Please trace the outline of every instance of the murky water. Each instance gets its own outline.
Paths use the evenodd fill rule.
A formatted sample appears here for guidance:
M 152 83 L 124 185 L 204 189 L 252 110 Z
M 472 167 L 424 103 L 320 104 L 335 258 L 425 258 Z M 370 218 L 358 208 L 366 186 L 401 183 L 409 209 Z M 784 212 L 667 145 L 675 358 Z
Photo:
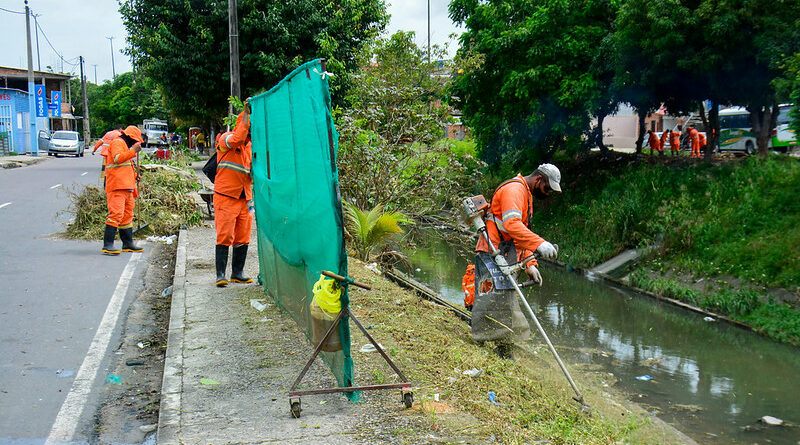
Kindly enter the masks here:
M 785 444 L 800 444 L 800 349 L 779 344 L 725 323 L 704 321 L 703 316 L 656 301 L 650 298 L 590 281 L 579 275 L 546 266 L 541 269 L 545 286 L 525 289 L 528 299 L 557 348 L 567 361 L 598 364 L 616 376 L 618 389 L 630 394 L 630 398 L 701 443 L 728 444 L 778 443 Z M 464 304 L 460 283 L 470 253 L 454 249 L 431 231 L 424 237 L 416 236 L 417 249 L 410 257 L 415 278 L 427 284 L 453 302 Z M 757 420 L 765 415 L 770 415 L 799 426 L 793 427 L 762 427 Z M 653 380 L 638 380 L 643 376 L 649 376 Z

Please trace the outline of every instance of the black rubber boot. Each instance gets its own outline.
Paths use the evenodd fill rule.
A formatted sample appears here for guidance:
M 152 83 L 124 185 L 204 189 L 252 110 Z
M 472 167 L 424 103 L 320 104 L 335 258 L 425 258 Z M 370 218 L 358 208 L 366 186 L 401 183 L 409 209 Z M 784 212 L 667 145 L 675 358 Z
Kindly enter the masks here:
M 122 252 L 143 252 L 144 248 L 134 244 L 133 237 L 133 228 L 126 228 L 124 229 L 119 229 L 120 237 L 122 241 Z
M 248 249 L 248 244 L 241 244 L 233 247 L 232 262 L 232 269 L 231 282 L 240 283 L 249 283 L 253 282 L 253 279 L 243 275 L 243 271 Z
M 103 247 L 101 251 L 103 255 L 118 255 L 122 252 L 119 250 L 114 248 L 114 241 L 116 236 L 117 228 L 113 226 L 106 224 L 103 243 Z
M 227 286 L 228 282 L 226 278 L 226 271 L 228 259 L 228 254 L 229 250 L 228 246 L 222 245 L 216 245 L 216 251 L 215 255 L 216 259 L 216 276 L 217 274 L 216 283 L 216 287 L 223 287 Z

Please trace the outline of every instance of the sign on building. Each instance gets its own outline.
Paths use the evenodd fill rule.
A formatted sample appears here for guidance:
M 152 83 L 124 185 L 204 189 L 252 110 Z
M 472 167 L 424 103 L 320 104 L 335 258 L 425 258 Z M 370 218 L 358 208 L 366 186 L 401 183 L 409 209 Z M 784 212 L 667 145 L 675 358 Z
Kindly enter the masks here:
M 60 91 L 51 91 L 51 107 L 53 110 L 52 117 L 61 117 L 61 96 Z
M 35 85 L 35 91 L 36 117 L 48 117 L 48 106 L 45 95 L 45 85 Z

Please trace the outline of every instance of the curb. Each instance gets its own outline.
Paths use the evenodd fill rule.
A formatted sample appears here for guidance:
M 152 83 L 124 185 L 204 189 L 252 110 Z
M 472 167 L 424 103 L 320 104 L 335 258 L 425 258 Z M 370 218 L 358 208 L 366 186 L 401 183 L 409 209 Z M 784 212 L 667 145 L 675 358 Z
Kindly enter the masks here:
M 187 230 L 182 228 L 179 232 L 174 274 L 169 327 L 162 382 L 158 426 L 156 437 L 156 444 L 180 444 L 179 435 L 181 427 L 181 415 L 183 383 L 183 348 L 185 325 L 185 314 L 187 246 Z

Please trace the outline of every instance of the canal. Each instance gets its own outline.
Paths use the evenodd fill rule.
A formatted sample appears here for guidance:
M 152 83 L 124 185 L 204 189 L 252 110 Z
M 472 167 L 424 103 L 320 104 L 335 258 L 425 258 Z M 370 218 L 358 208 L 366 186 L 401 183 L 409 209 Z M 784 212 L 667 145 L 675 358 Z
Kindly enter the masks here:
M 542 266 L 544 286 L 524 288 L 527 297 L 557 349 L 568 362 L 597 364 L 617 378 L 616 388 L 649 411 L 701 443 L 726 444 L 779 443 L 800 444 L 800 426 L 764 427 L 757 421 L 764 415 L 774 416 L 795 425 L 800 425 L 800 350 L 773 341 L 723 322 L 707 321 L 702 316 L 627 290 L 607 286 L 555 267 Z M 434 231 L 426 231 L 413 237 L 417 249 L 409 250 L 412 276 L 437 291 L 451 302 L 464 305 L 460 279 L 471 256 L 467 246 L 457 250 Z M 531 341 L 543 345 L 543 340 L 537 335 Z

